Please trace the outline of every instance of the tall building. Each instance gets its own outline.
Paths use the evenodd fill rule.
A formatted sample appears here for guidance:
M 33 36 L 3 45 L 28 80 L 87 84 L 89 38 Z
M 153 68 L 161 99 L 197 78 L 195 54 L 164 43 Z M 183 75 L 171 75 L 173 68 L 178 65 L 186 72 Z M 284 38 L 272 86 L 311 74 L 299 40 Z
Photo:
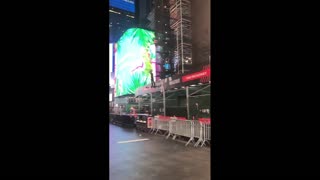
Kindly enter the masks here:
M 200 66 L 210 64 L 211 59 L 210 54 L 211 43 L 210 38 L 210 17 L 211 19 L 210 12 L 210 5 L 211 1 L 209 0 L 191 0 L 192 4 L 191 8 L 192 10 L 192 14 L 197 14 L 194 16 L 192 16 L 192 48 L 193 54 L 192 52 L 193 65 L 196 66 Z
M 137 25 L 139 28 L 148 29 L 149 20 L 147 18 L 152 9 L 153 0 L 136 0 L 136 19 Z
M 172 76 L 175 72 L 174 71 L 174 63 L 175 51 L 174 53 L 175 47 L 175 37 L 172 30 L 170 26 L 170 7 L 169 0 L 152 0 L 152 9 L 148 16 L 149 21 L 148 28 L 154 30 L 156 34 L 155 45 L 156 43 L 156 59 L 159 66 L 160 64 L 161 70 L 159 75 L 161 79 Z
M 136 22 L 135 15 L 136 9 L 135 4 L 135 0 L 110 0 L 109 3 L 109 43 L 113 43 L 117 42 L 122 35 L 127 29 L 131 28 L 136 27 Z
M 173 30 L 175 34 L 176 41 L 175 52 L 175 60 L 174 60 L 176 72 L 180 74 L 186 73 L 192 70 L 193 59 L 192 58 L 192 26 L 191 21 L 192 23 L 191 14 L 191 0 L 169 0 L 170 6 L 170 19 L 171 17 L 170 25 Z
M 159 56 L 159 63 L 164 67 L 165 77 L 171 76 L 173 74 L 180 74 L 189 72 L 193 69 L 192 46 L 191 4 L 191 0 L 152 0 L 152 9 L 148 16 L 149 23 L 148 28 L 155 30 L 157 34 L 158 47 L 157 48 L 159 54 L 157 54 L 157 60 Z

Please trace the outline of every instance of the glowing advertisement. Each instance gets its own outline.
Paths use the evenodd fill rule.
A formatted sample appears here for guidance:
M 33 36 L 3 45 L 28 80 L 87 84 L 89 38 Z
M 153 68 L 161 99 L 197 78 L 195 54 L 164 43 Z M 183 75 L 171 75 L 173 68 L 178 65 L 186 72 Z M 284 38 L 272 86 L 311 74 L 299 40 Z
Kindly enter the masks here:
M 114 55 L 113 50 L 114 52 L 114 44 L 110 43 L 109 46 L 109 85 L 112 86 L 114 85 L 112 76 L 113 68 L 113 61 L 114 61 L 113 59 Z
M 130 94 L 134 94 L 138 88 L 146 85 L 151 84 L 151 71 L 155 81 L 156 69 L 156 63 L 155 46 L 154 42 L 155 34 L 153 31 L 150 31 L 139 28 L 131 28 L 126 31 L 117 43 L 116 47 L 115 70 L 115 88 L 116 92 L 115 96 L 120 96 Z
M 109 6 L 112 7 L 113 7 L 123 10 L 128 11 L 134 13 L 135 11 L 135 7 L 134 0 L 110 0 L 109 2 Z

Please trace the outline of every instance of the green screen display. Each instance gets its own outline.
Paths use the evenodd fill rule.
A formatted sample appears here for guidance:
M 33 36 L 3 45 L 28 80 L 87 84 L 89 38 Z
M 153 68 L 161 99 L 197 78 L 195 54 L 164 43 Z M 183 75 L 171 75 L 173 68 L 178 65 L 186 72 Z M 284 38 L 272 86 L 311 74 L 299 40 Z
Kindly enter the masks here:
M 116 92 L 115 96 L 120 96 L 130 94 L 134 94 L 137 88 L 144 86 L 151 83 L 151 71 L 155 80 L 156 70 L 156 63 L 155 46 L 154 42 L 155 34 L 154 32 L 138 28 L 131 28 L 126 31 L 122 36 L 117 43 L 116 47 L 115 64 L 115 74 Z

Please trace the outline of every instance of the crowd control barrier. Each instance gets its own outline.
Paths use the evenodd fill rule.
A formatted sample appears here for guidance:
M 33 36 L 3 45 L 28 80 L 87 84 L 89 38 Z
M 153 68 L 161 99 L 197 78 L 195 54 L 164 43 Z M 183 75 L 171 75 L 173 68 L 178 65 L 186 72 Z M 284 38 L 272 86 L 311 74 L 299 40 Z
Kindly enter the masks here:
M 159 131 L 160 134 L 167 135 L 165 134 L 169 133 L 169 125 L 170 117 L 160 116 L 159 118 L 155 118 L 155 121 L 156 129 L 155 133 L 156 135 Z
M 194 146 L 196 147 L 200 145 L 201 143 L 201 147 L 205 145 L 205 143 L 209 143 L 209 142 L 211 139 L 211 120 L 208 118 L 199 118 L 199 121 L 196 121 L 194 127 L 194 137 L 197 138 L 198 138 L 198 140 L 195 144 Z
M 201 147 L 205 145 L 205 143 L 209 143 L 209 142 L 211 139 L 211 120 L 208 118 L 200 118 L 199 120 L 202 125 L 203 131 L 202 136 L 203 134 L 203 141 L 201 145 Z
M 136 126 L 138 130 L 149 131 L 149 133 L 160 134 L 164 135 L 167 140 L 170 136 L 174 140 L 179 136 L 183 136 L 189 138 L 185 146 L 193 142 L 195 147 L 202 147 L 206 145 L 206 144 L 210 144 L 211 138 L 211 118 L 201 118 L 197 121 L 191 120 L 186 120 L 186 118 L 180 117 L 158 116 L 151 117 L 151 116 L 143 114 L 138 114 L 136 121 L 134 116 L 126 115 L 110 114 L 109 116 L 111 123 L 115 123 L 120 125 L 131 126 Z
M 174 117 L 156 116 L 152 119 L 152 123 L 151 127 L 150 132 L 156 134 L 159 132 L 163 132 L 163 135 L 165 135 L 167 140 L 170 136 L 174 140 L 175 140 L 177 136 L 183 136 L 189 138 L 186 144 L 185 143 L 186 147 L 189 143 L 193 142 L 195 147 L 201 146 L 201 147 L 205 146 L 206 143 L 210 144 L 211 138 L 211 122 L 209 118 L 201 118 L 200 117 L 198 121 L 191 120 L 187 120 L 184 118 Z

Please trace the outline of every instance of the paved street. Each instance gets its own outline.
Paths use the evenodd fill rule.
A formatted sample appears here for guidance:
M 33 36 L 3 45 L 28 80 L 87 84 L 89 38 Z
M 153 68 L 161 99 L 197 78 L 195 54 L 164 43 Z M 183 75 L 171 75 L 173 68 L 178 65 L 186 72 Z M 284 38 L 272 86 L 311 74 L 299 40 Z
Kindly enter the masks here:
M 185 148 L 185 144 L 180 142 L 174 141 L 170 139 L 166 140 L 163 136 L 137 132 L 134 128 L 125 128 L 110 124 L 109 127 L 110 138 L 109 143 L 110 153 L 109 157 L 110 169 L 110 179 L 113 180 L 210 180 L 210 148 L 196 148 L 191 145 Z

